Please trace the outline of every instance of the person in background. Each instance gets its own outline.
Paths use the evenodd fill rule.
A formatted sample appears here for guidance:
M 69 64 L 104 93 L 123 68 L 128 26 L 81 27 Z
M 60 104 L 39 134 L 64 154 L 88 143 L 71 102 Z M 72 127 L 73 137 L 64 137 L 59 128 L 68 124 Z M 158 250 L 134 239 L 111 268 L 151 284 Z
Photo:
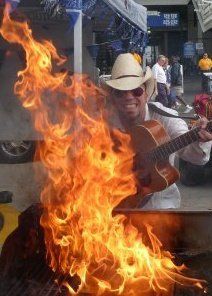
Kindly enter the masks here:
M 171 139 L 175 138 L 187 132 L 188 127 L 185 121 L 179 118 L 166 117 L 151 109 L 148 102 L 154 92 L 154 86 L 155 82 L 152 76 L 151 70 L 148 66 L 144 74 L 142 67 L 130 52 L 118 56 L 112 68 L 111 78 L 105 82 L 108 89 L 108 108 L 111 107 L 106 118 L 111 129 L 116 128 L 125 133 L 131 131 L 133 126 L 142 125 L 145 121 L 152 120 L 157 120 L 162 124 Z M 180 193 L 175 183 L 164 190 L 155 193 L 145 199 L 141 197 L 137 201 L 135 197 L 128 197 L 120 207 L 141 207 L 144 209 L 157 209 L 180 208 Z M 198 121 L 200 128 L 199 136 L 201 141 L 197 141 L 178 151 L 178 153 L 182 159 L 189 161 L 195 164 L 204 164 L 209 160 L 212 141 L 212 134 L 208 133 L 206 129 L 207 122 L 207 118 L 203 118 Z M 158 108 L 172 114 L 177 114 L 177 111 L 164 107 L 160 102 L 153 102 Z M 174 158 L 175 154 L 171 154 L 169 161 L 174 165 Z
M 140 54 L 135 51 L 133 52 L 132 53 L 134 57 L 139 63 L 141 66 L 142 62 L 142 58 Z
M 179 62 L 179 57 L 175 56 L 173 56 L 171 60 L 170 76 L 171 84 L 171 92 L 176 94 L 176 100 L 179 100 L 185 107 L 184 113 L 186 113 L 190 112 L 193 108 L 188 104 L 186 102 L 183 98 L 183 74 L 182 67 Z M 175 105 L 174 107 L 176 107 L 177 103 L 175 100 Z M 172 107 L 174 106 L 170 106 Z
M 168 99 L 168 94 L 167 81 L 165 72 L 163 68 L 164 64 L 165 64 L 166 58 L 164 55 L 159 55 L 157 61 L 157 62 L 152 68 L 153 78 L 154 76 L 155 82 L 155 92 L 156 96 L 155 101 L 159 102 L 166 107 L 168 107 L 169 104 Z
M 209 58 L 207 53 L 204 53 L 202 58 L 199 61 L 198 66 L 201 72 L 202 82 L 202 90 L 203 92 L 207 92 L 207 77 L 202 73 L 211 71 L 212 67 L 212 60 Z
M 164 70 L 166 75 L 166 82 L 168 90 L 170 89 L 171 79 L 170 68 L 169 61 L 169 60 L 166 56 L 165 61 L 163 67 Z
M 171 75 L 170 70 L 171 72 L 171 66 L 169 64 L 169 60 L 166 56 L 165 62 L 163 66 L 164 72 L 165 70 L 166 77 L 167 93 L 168 103 L 168 107 L 171 108 L 175 109 L 177 106 L 176 95 L 175 91 L 171 90 Z

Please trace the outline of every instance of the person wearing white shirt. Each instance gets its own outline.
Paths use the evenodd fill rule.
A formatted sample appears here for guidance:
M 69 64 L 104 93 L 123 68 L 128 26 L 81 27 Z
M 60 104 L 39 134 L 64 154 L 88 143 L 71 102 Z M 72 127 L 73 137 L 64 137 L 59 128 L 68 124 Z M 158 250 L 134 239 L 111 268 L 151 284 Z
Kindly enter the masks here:
M 170 74 L 171 82 L 171 91 L 175 93 L 176 95 L 176 99 L 180 101 L 185 107 L 184 113 L 186 113 L 190 112 L 193 108 L 184 100 L 183 95 L 183 74 L 182 65 L 180 65 L 179 60 L 180 58 L 177 56 L 173 56 L 172 58 Z
M 155 100 L 159 102 L 165 106 L 166 107 L 168 107 L 169 103 L 168 100 L 168 96 L 166 80 L 166 75 L 162 65 L 164 65 L 166 61 L 166 57 L 163 55 L 159 55 L 157 61 L 157 62 L 152 68 L 152 70 L 153 76 L 155 80 L 155 84 L 156 96 Z
M 154 80 L 150 68 L 147 68 L 145 75 L 139 63 L 134 59 L 133 55 L 126 53 L 118 56 L 112 69 L 111 78 L 105 82 L 109 88 L 108 92 L 111 99 L 112 104 L 108 104 L 111 108 L 107 119 L 110 126 L 117 128 L 124 132 L 131 131 L 133 126 L 141 125 L 146 121 L 153 119 L 159 121 L 163 126 L 170 138 L 173 139 L 189 131 L 185 121 L 179 118 L 166 117 L 151 109 L 147 102 L 154 92 Z M 200 129 L 198 133 L 199 140 L 178 151 L 181 158 L 195 164 L 204 164 L 209 160 L 212 141 L 212 134 L 207 131 L 206 129 L 208 121 L 206 118 L 201 118 L 198 123 Z M 156 192 L 145 200 L 143 198 L 135 206 L 135 196 L 127 198 L 124 207 L 141 207 L 144 209 L 161 209 L 180 208 L 180 194 L 176 184 L 173 184 L 164 190 Z M 155 102 L 150 104 L 152 104 L 165 111 L 176 115 L 177 111 L 164 107 L 160 102 Z M 172 153 L 169 159 L 170 163 L 174 164 L 175 153 Z

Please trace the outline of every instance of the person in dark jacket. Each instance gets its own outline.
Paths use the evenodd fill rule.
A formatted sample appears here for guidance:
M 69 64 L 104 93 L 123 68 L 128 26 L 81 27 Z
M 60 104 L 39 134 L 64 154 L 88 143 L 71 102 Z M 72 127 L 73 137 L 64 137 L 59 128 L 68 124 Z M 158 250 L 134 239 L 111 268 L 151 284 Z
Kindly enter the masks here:
M 187 104 L 183 98 L 183 73 L 181 64 L 179 62 L 179 57 L 175 57 L 177 56 L 173 57 L 172 58 L 170 71 L 171 81 L 171 92 L 176 94 L 176 99 L 178 100 L 186 107 L 184 113 L 190 112 L 193 108 Z

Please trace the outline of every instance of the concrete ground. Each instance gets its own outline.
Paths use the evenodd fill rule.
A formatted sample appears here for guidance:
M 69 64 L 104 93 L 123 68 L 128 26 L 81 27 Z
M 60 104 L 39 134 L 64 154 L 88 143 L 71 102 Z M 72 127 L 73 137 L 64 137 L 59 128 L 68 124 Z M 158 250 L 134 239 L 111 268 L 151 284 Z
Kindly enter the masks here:
M 13 205 L 18 211 L 22 211 L 31 205 L 31 204 L 39 201 L 39 197 L 42 187 L 44 180 L 42 170 L 42 165 L 38 162 L 33 163 L 19 164 L 14 165 L 0 164 L 0 191 L 9 190 L 13 192 L 14 196 L 13 201 Z M 178 186 L 182 195 L 182 199 L 180 211 L 208 211 L 212 210 L 212 170 L 207 169 L 207 176 L 205 185 L 195 186 L 185 186 L 178 182 Z
M 185 186 L 179 183 L 178 184 L 182 197 L 181 207 L 180 210 L 193 211 L 212 211 L 212 169 L 206 169 L 206 181 L 204 185 L 196 186 L 192 187 Z M 201 76 L 192 76 L 184 79 L 184 98 L 188 103 L 192 105 L 194 98 L 196 94 L 201 93 Z M 189 114 L 193 114 L 192 110 Z

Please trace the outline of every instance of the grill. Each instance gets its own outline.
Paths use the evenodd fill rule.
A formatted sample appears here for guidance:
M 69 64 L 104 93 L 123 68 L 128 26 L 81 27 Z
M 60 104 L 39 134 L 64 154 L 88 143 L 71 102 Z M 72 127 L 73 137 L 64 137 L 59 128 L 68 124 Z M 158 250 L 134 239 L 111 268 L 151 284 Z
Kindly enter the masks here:
M 39 222 L 42 211 L 41 205 L 37 204 L 32 206 L 20 215 L 18 228 L 8 237 L 3 247 L 0 259 L 0 274 L 1 278 L 0 285 L 0 296 L 43 296 L 63 296 L 68 295 L 66 288 L 61 284 L 65 280 L 76 290 L 80 282 L 78 277 L 68 277 L 54 273 L 48 266 L 46 262 L 46 253 L 43 232 Z M 171 251 L 175 256 L 175 263 L 180 264 L 184 263 L 189 268 L 186 275 L 192 277 L 205 279 L 208 283 L 207 288 L 207 292 L 183 286 L 175 285 L 168 296 L 198 296 L 205 295 L 212 296 L 212 234 L 210 230 L 207 226 L 211 224 L 212 213 L 208 212 L 148 212 L 133 210 L 116 210 L 114 214 L 120 213 L 125 214 L 138 229 L 144 232 L 144 223 L 151 223 L 154 229 L 154 233 L 158 236 L 165 248 Z M 82 293 L 85 296 L 90 294 Z M 157 296 L 153 294 L 150 296 Z
M 210 227 L 212 219 L 212 212 L 190 211 L 151 211 L 144 211 L 124 209 L 120 209 L 114 213 L 124 214 L 139 231 L 144 233 L 145 231 L 144 224 L 148 224 L 152 225 L 155 233 L 162 243 L 165 249 L 170 251 L 174 255 L 176 264 L 185 264 L 188 268 L 186 275 L 190 277 L 204 279 L 207 283 L 207 288 L 204 292 L 196 289 L 183 286 L 175 285 L 172 296 L 201 296 L 203 295 L 212 296 L 212 233 Z

